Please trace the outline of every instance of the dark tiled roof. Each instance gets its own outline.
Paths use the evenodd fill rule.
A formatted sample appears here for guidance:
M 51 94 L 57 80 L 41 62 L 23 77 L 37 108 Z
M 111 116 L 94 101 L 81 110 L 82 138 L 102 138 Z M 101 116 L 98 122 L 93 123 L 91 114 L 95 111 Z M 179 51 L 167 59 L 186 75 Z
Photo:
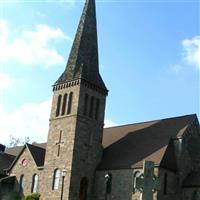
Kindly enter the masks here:
M 3 170 L 9 168 L 10 164 L 11 165 L 15 158 L 15 156 L 2 152 L 0 152 L 0 174 L 3 173 Z
M 200 172 L 196 172 L 194 171 L 192 172 L 187 176 L 183 182 L 182 187 L 185 188 L 200 187 Z
M 16 147 L 6 148 L 5 153 L 15 156 L 20 155 L 18 154 L 22 151 L 23 147 L 24 146 L 14 146 Z
M 79 24 L 75 38 L 73 44 L 65 71 L 63 73 L 55 83 L 55 85 L 63 83 L 67 81 L 75 80 L 81 78 L 107 91 L 106 87 L 99 73 L 98 53 L 97 34 L 96 20 L 95 1 L 93 0 L 87 0 L 85 4 L 84 8 Z
M 160 165 L 163 169 L 164 168 L 174 171 L 177 171 L 178 167 L 177 169 L 177 161 L 175 151 L 174 140 L 172 139 L 170 139 L 170 141 L 168 145 L 161 161 Z
M 185 116 L 166 119 L 147 122 L 122 126 L 115 127 L 104 129 L 103 141 L 104 151 L 103 157 L 102 161 L 97 169 L 115 169 L 128 168 L 141 167 L 143 160 L 149 160 L 155 162 L 156 165 L 160 165 L 160 163 L 165 153 L 168 144 L 171 138 L 181 137 L 191 122 L 192 122 L 196 119 L 196 115 L 189 115 Z M 172 150 L 167 150 L 171 152 Z
M 102 161 L 97 169 L 113 169 L 128 168 L 141 167 L 144 160 L 149 160 L 153 161 L 157 165 L 168 168 L 172 170 L 176 170 L 176 161 L 174 157 L 174 148 L 170 141 L 171 138 L 181 137 L 182 135 L 190 124 L 192 122 L 196 119 L 196 115 L 189 115 L 185 116 L 166 119 L 147 122 L 127 125 L 108 128 L 104 129 L 103 137 L 103 141 L 104 153 Z M 33 143 L 32 145 L 28 145 L 31 153 L 36 162 L 37 166 L 42 166 L 44 162 L 46 143 Z M 5 150 L 13 155 L 19 154 L 23 147 L 16 147 Z
M 18 146 L 10 148 L 7 148 L 6 151 L 7 152 L 11 153 L 13 158 L 12 162 L 10 162 L 9 168 L 10 170 L 12 168 L 22 153 L 27 146 L 37 166 L 40 167 L 44 165 L 46 143 L 33 143 L 32 145 L 27 143 L 25 146 Z M 8 158 L 7 160 L 6 157 L 4 162 L 7 162 Z M 3 161 L 0 160 L 0 165 Z M 8 168 L 9 167 L 5 168 L 3 169 L 8 169 Z M 4 154 L 6 154 L 5 152 Z
M 5 153 L 16 156 L 20 155 L 19 154 L 22 150 L 24 146 L 14 146 L 16 147 L 7 148 L 5 151 Z M 46 149 L 46 143 L 35 143 L 35 141 L 32 145 L 45 149 Z
M 34 159 L 37 166 L 40 167 L 44 165 L 45 151 L 45 149 L 38 146 L 33 145 L 29 144 L 27 144 L 28 148 L 30 151 Z
M 13 184 L 13 186 L 16 180 L 16 176 L 8 176 L 0 179 L 0 183 L 6 183 Z
M 31 144 L 34 146 L 36 146 L 41 148 L 46 149 L 46 144 L 48 143 L 37 143 L 35 142 Z

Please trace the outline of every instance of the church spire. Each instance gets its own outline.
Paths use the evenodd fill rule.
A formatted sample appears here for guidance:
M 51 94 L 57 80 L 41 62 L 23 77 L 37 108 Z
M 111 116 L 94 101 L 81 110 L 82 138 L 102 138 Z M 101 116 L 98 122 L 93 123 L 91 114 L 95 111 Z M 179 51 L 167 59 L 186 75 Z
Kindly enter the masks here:
M 86 0 L 86 1 L 76 34 L 73 44 L 65 70 L 56 82 L 55 85 L 69 81 L 77 79 L 83 79 L 96 86 L 107 91 L 106 87 L 99 73 L 98 53 L 97 32 L 96 19 L 95 0 Z

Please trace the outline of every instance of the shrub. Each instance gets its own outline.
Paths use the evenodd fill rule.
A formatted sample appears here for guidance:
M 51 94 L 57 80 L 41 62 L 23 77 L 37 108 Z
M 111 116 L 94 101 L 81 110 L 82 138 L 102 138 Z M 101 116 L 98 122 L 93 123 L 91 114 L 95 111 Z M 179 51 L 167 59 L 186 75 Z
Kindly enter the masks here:
M 39 200 L 40 198 L 40 194 L 38 193 L 34 193 L 30 195 L 27 195 L 24 200 Z

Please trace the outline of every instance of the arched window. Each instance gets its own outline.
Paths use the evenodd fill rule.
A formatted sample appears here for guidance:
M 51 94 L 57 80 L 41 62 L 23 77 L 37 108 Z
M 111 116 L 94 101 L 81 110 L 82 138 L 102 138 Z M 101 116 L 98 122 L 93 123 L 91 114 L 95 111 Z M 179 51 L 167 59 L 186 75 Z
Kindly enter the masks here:
M 31 191 L 32 193 L 36 193 L 38 190 L 38 175 L 36 174 L 34 174 L 32 178 L 32 186 Z
M 111 194 L 112 188 L 112 174 L 111 173 L 107 173 L 105 176 L 106 186 L 106 198 Z
M 99 116 L 99 112 L 100 100 L 99 99 L 96 99 L 96 105 L 95 114 L 95 118 L 97 121 Z
M 164 179 L 163 190 L 163 194 L 166 195 L 167 193 L 167 184 L 168 174 L 166 173 L 164 173 Z
M 73 96 L 73 92 L 70 92 L 69 97 L 68 105 L 67 114 L 70 114 L 71 112 L 72 102 Z
M 136 191 L 136 179 L 139 178 L 142 173 L 141 171 L 137 170 L 138 171 L 134 171 L 133 176 L 133 193 L 137 192 Z
M 90 100 L 90 106 L 89 117 L 93 118 L 91 117 L 93 117 L 93 113 L 94 101 L 94 97 L 92 96 Z
M 20 187 L 20 190 L 23 190 L 25 185 L 25 178 L 23 174 L 22 176 L 21 174 L 19 183 Z
M 81 179 L 80 186 L 80 191 L 79 196 L 80 200 L 86 200 L 87 199 L 87 195 L 88 183 L 88 179 L 85 177 Z
M 60 175 L 60 171 L 61 170 L 57 169 L 55 171 L 54 169 L 53 180 L 52 189 L 55 190 L 59 188 L 60 177 L 61 173 Z
M 84 109 L 83 114 L 86 115 L 87 115 L 88 111 L 88 94 L 86 92 L 84 102 Z
M 62 113 L 60 114 L 64 115 L 66 111 L 67 99 L 67 94 L 65 94 L 63 100 L 62 109 Z
M 61 104 L 62 95 L 59 95 L 58 98 L 57 103 L 56 116 L 56 117 L 59 116 L 60 112 L 60 108 Z

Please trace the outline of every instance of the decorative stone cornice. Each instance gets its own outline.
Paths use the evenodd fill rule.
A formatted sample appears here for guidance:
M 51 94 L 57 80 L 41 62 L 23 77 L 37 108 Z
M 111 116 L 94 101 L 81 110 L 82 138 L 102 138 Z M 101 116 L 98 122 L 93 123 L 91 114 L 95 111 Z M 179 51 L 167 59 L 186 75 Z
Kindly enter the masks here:
M 68 81 L 58 84 L 53 85 L 53 91 L 57 91 L 63 89 L 75 86 L 82 84 L 84 86 L 91 89 L 103 94 L 106 95 L 108 94 L 108 90 L 100 87 L 84 79 L 83 79 L 79 78 L 81 79 L 77 79 L 69 81 Z

